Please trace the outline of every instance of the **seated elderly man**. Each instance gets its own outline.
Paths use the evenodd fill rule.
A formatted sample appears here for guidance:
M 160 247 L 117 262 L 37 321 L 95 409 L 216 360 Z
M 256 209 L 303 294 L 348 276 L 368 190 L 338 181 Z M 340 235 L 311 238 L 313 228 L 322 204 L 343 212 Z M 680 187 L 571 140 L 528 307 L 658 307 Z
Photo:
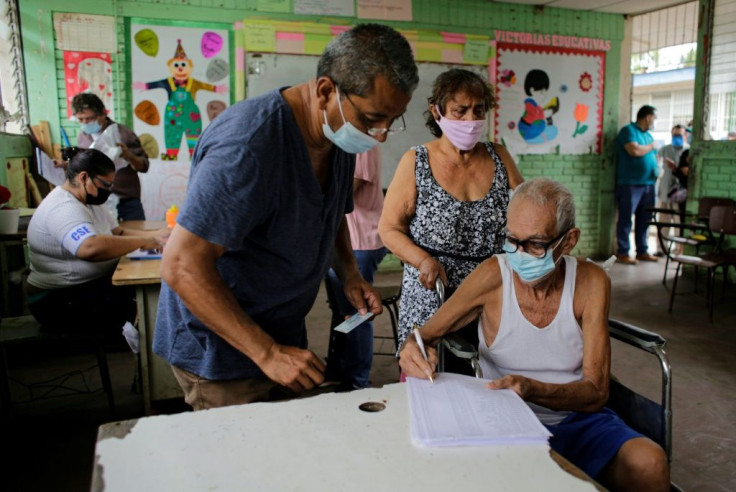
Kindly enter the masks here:
M 665 452 L 654 442 L 630 429 L 614 412 L 604 406 L 608 397 L 610 369 L 610 342 L 607 325 L 610 296 L 610 282 L 606 273 L 596 265 L 567 256 L 578 242 L 580 231 L 576 226 L 573 197 L 567 188 L 552 180 L 541 178 L 531 180 L 517 187 L 508 208 L 505 255 L 497 255 L 481 263 L 452 296 L 420 330 L 422 339 L 432 347 L 440 338 L 478 318 L 480 362 L 490 390 L 510 388 L 522 397 L 552 434 L 551 447 L 606 486 L 616 490 L 667 490 L 669 486 L 669 469 Z M 426 378 L 432 374 L 437 361 L 436 349 L 430 348 L 427 362 L 423 357 L 414 338 L 409 336 L 400 353 L 400 365 L 407 376 Z

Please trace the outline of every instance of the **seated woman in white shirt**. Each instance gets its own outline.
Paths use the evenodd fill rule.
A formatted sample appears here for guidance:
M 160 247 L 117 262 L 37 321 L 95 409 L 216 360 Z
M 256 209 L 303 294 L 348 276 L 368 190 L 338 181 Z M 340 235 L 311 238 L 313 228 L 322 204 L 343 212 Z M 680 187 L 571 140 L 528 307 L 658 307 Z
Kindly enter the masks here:
M 146 232 L 137 230 L 134 235 L 122 229 L 104 204 L 110 194 L 115 172 L 114 164 L 106 155 L 95 149 L 67 148 L 65 152 L 70 160 L 66 169 L 67 179 L 63 185 L 52 190 L 36 210 L 29 224 L 27 236 L 30 253 L 31 270 L 25 288 L 29 310 L 47 331 L 83 331 L 94 330 L 119 333 L 125 321 L 133 321 L 135 317 L 135 301 L 132 289 L 111 286 L 111 278 L 120 257 L 137 249 L 161 249 L 168 234 L 166 230 Z

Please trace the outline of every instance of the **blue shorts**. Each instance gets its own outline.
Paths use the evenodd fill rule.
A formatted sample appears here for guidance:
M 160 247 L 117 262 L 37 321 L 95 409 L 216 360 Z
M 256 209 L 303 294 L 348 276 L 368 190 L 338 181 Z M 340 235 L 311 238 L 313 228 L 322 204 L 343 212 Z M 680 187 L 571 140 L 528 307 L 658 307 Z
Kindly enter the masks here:
M 617 414 L 605 406 L 601 411 L 593 413 L 574 412 L 569 415 L 559 424 L 546 426 L 553 435 L 549 442 L 552 449 L 567 459 L 591 477 L 595 478 L 600 472 L 614 457 L 623 444 L 630 439 L 644 436 L 631 429 Z

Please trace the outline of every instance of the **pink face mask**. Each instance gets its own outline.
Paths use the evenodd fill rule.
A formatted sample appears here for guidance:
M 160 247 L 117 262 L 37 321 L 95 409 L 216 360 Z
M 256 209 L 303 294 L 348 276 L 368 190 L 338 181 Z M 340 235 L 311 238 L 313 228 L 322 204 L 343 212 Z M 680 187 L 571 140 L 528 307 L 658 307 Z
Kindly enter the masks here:
M 440 113 L 439 107 L 435 106 L 436 110 L 440 117 L 436 122 L 442 131 L 454 146 L 463 151 L 471 150 L 480 139 L 483 133 L 485 126 L 485 119 L 468 121 L 464 120 L 453 120 L 443 117 Z

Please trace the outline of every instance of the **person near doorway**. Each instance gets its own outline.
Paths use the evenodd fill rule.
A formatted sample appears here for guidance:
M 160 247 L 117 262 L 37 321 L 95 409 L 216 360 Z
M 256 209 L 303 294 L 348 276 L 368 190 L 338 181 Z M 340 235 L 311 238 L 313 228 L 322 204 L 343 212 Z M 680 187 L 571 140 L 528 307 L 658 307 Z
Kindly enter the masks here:
M 616 228 L 617 249 L 616 253 L 617 261 L 624 264 L 634 265 L 638 261 L 658 261 L 657 257 L 648 253 L 647 238 L 648 225 L 652 215 L 651 209 L 655 204 L 655 185 L 658 174 L 657 157 L 657 146 L 650 132 L 654 129 L 657 117 L 656 108 L 645 104 L 637 112 L 636 121 L 628 124 L 621 129 L 615 141 L 617 152 L 617 170 L 615 196 L 618 206 L 618 220 Z M 632 226 L 632 215 L 635 219 L 634 232 L 636 255 L 635 259 L 629 256 L 630 243 L 629 238 Z

